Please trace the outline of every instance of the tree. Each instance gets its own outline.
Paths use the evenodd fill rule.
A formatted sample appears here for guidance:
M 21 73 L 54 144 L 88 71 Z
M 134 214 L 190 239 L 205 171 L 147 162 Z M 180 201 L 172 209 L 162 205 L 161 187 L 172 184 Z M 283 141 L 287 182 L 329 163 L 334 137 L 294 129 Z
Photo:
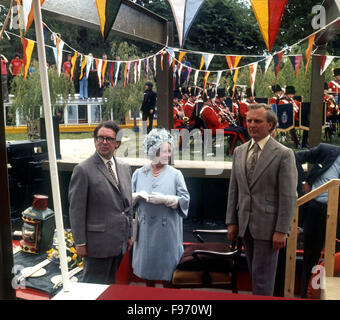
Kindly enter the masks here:
M 133 81 L 133 65 L 131 65 L 129 76 L 129 83 L 124 86 L 124 70 L 126 63 L 125 61 L 132 61 L 140 58 L 141 53 L 134 44 L 129 44 L 126 42 L 112 42 L 111 47 L 111 52 L 112 56 L 119 56 L 122 62 L 120 66 L 120 76 L 121 80 L 117 82 L 117 85 L 107 87 L 104 91 L 103 97 L 105 101 L 103 105 L 103 117 L 107 119 L 112 118 L 123 124 L 126 113 L 130 110 L 132 113 L 139 112 L 140 107 L 143 100 L 144 84 L 146 80 L 145 69 L 145 62 L 141 62 L 141 79 L 135 84 Z M 153 68 L 152 63 L 150 60 L 149 77 L 151 79 L 155 79 L 154 75 L 152 72 Z
M 39 64 L 33 61 L 32 65 L 34 72 L 25 79 L 22 75 L 16 76 L 13 80 L 13 93 L 15 97 L 11 106 L 10 111 L 14 113 L 18 110 L 22 117 L 29 121 L 37 119 L 41 116 L 41 108 L 43 104 L 42 97 L 42 92 L 39 69 Z M 48 73 L 50 93 L 52 111 L 55 112 L 57 107 L 63 107 L 68 96 L 71 84 L 68 78 L 62 73 L 59 77 L 56 68 L 52 66 L 48 69 Z

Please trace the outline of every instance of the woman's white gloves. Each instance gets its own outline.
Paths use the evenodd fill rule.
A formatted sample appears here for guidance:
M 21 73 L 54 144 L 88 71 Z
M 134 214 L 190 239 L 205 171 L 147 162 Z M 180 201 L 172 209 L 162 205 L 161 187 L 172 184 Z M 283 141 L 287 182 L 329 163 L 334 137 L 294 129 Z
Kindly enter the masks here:
M 143 199 L 148 202 L 149 196 L 147 192 L 143 190 L 140 191 L 136 193 L 132 193 L 132 204 L 133 206 L 137 203 L 139 199 Z
M 173 195 L 164 195 L 160 193 L 156 192 L 152 192 L 151 196 L 150 194 L 148 202 L 154 204 L 163 204 L 167 206 L 175 209 L 178 205 L 178 197 Z
M 143 190 L 140 191 L 136 193 L 132 193 L 132 198 L 133 206 L 137 203 L 139 199 L 144 199 L 146 202 L 154 204 L 163 204 L 174 209 L 177 208 L 178 204 L 178 197 L 173 195 L 164 195 L 160 193 L 156 192 L 153 192 L 150 194 Z

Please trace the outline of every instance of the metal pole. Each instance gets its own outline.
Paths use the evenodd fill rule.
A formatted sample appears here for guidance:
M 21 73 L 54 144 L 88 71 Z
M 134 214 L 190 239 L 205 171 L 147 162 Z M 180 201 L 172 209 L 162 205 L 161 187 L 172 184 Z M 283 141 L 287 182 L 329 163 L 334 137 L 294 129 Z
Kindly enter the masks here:
M 68 270 L 64 232 L 61 204 L 57 165 L 55 148 L 51 106 L 48 76 L 46 64 L 45 48 L 42 26 L 42 21 L 40 0 L 33 0 L 35 27 L 38 51 L 39 64 L 41 80 L 43 102 L 45 119 L 47 143 L 49 160 L 50 172 L 52 188 L 53 200 L 55 215 L 60 262 L 63 285 L 63 291 L 69 291 L 69 283 Z

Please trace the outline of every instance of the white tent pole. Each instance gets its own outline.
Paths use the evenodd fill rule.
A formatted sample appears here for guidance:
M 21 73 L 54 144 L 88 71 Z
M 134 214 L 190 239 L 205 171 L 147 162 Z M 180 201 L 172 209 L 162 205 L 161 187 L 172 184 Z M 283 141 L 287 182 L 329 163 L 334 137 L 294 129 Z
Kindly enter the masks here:
M 52 115 L 48 77 L 46 59 L 44 45 L 43 29 L 41 11 L 40 0 L 33 0 L 35 28 L 37 43 L 42 92 L 45 120 L 47 142 L 49 162 L 51 182 L 52 186 L 53 202 L 55 214 L 55 220 L 57 232 L 58 247 L 63 285 L 63 289 L 65 292 L 69 291 L 69 283 L 68 270 L 64 232 L 60 195 L 57 165 L 53 130 Z

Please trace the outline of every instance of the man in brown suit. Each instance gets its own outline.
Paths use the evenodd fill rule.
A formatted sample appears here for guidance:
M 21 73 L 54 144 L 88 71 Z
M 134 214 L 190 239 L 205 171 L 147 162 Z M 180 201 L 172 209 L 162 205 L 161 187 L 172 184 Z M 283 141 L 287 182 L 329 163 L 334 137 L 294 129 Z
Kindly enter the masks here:
M 273 295 L 278 255 L 279 250 L 286 245 L 286 241 L 297 200 L 297 173 L 294 154 L 292 150 L 285 147 L 270 136 L 271 131 L 276 127 L 277 118 L 270 105 L 262 104 L 251 104 L 247 116 L 247 127 L 251 140 L 235 149 L 228 195 L 227 215 L 226 222 L 228 226 L 228 236 L 230 240 L 235 240 L 238 235 L 243 241 L 249 270 L 251 275 L 253 294 L 264 295 Z
M 115 276 L 123 256 L 127 249 L 131 248 L 132 192 L 130 167 L 116 159 L 113 154 L 115 150 L 121 143 L 116 139 L 120 128 L 114 121 L 107 121 L 98 125 L 94 131 L 94 142 L 96 150 L 95 154 L 74 168 L 69 187 L 70 217 L 71 226 L 77 253 L 84 258 L 84 282 L 104 284 L 115 283 Z

